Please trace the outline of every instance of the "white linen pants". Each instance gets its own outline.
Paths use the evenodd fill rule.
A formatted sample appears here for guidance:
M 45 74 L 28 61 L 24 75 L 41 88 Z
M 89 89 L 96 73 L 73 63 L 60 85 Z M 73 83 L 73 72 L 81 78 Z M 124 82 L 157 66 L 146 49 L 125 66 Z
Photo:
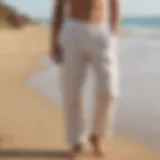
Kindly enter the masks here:
M 94 111 L 94 115 L 91 128 L 91 132 L 101 137 L 105 137 L 107 131 L 111 130 L 110 128 L 112 121 L 112 116 L 114 116 L 112 112 L 115 101 L 118 94 L 118 81 L 117 60 L 117 56 L 115 51 L 113 51 L 113 45 L 110 37 L 109 32 L 105 23 L 87 23 L 70 19 L 67 19 L 62 29 L 60 37 L 60 42 L 62 46 L 64 55 L 64 62 L 62 72 L 62 88 L 64 100 L 64 111 L 66 126 L 67 138 L 70 144 L 74 144 L 84 140 L 86 132 L 84 117 L 83 108 L 81 104 L 81 90 L 83 86 L 85 78 L 85 72 L 89 64 L 92 69 L 94 74 L 94 103 L 95 107 Z

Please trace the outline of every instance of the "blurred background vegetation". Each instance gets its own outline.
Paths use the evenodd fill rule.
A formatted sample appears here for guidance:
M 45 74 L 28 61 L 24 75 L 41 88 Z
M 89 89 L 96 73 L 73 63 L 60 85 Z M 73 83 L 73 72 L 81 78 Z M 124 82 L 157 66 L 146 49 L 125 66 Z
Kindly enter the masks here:
M 34 20 L 29 17 L 25 15 L 24 15 L 17 10 L 17 9 L 10 6 L 4 3 L 3 0 L 0 0 L 0 28 L 14 28 L 16 29 L 21 28 L 28 24 L 35 23 L 37 23 Z

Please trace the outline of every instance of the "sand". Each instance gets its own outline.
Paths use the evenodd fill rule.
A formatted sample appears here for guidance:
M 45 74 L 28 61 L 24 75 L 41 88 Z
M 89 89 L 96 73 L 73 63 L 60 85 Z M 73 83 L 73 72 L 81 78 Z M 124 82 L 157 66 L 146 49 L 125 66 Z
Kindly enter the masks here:
M 67 149 L 67 144 L 65 141 L 63 122 L 63 118 L 62 114 L 61 109 L 54 106 L 51 101 L 50 101 L 35 90 L 29 87 L 26 82 L 28 77 L 33 74 L 43 69 L 38 60 L 43 56 L 49 51 L 49 28 L 46 26 L 28 26 L 21 30 L 0 31 L 0 50 L 1 48 L 0 57 L 0 98 L 1 96 L 0 105 L 0 115 L 1 119 L 0 124 L 0 149 L 8 149 L 12 148 L 17 149 L 21 148 L 24 149 L 37 149 L 46 150 Z M 111 145 L 111 151 L 108 158 L 110 160 L 129 159 L 150 160 L 154 159 L 155 160 L 160 158 L 160 154 L 155 151 L 150 149 L 144 145 L 137 141 L 128 139 L 119 135 L 115 137 L 115 139 Z M 92 157 L 88 158 L 82 157 L 79 159 L 93 159 Z M 39 159 L 49 159 L 47 157 L 43 157 Z M 11 157 L 7 159 L 15 159 Z M 53 157 L 50 159 L 58 159 Z M 5 159 L 0 157 L 0 160 Z M 39 158 L 31 158 L 33 159 L 37 159 Z

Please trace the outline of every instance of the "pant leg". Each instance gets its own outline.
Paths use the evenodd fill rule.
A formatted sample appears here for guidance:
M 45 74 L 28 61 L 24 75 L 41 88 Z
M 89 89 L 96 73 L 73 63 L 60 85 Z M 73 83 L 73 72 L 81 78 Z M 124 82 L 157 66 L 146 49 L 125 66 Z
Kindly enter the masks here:
M 94 54 L 92 63 L 94 74 L 95 72 L 95 93 L 94 91 L 95 97 L 95 107 L 93 121 L 92 129 L 92 133 L 94 133 L 101 137 L 106 137 L 107 133 L 107 136 L 111 136 L 112 131 L 112 127 L 115 114 L 114 112 L 115 110 L 115 104 L 118 93 L 118 72 L 117 59 L 117 55 L 116 51 L 117 47 L 116 44 L 117 42 L 112 40 L 110 43 L 110 47 L 102 52 Z
M 85 131 L 84 120 L 83 108 L 81 104 L 81 90 L 84 80 L 84 78 L 86 62 L 83 55 L 77 46 L 76 40 L 74 36 L 74 33 L 71 33 L 67 39 L 67 41 L 64 41 L 63 49 L 64 53 L 64 61 L 62 73 L 62 86 L 64 101 L 64 117 L 66 128 L 67 139 L 70 144 L 74 144 L 80 141 L 83 141 Z

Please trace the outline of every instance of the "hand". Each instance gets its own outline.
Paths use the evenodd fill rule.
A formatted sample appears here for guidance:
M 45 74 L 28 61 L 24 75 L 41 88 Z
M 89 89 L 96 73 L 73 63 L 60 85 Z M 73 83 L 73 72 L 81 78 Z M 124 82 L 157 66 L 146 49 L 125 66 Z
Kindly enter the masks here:
M 111 30 L 111 34 L 114 36 L 118 36 L 119 34 L 119 30 L 116 28 L 112 29 Z
M 118 36 L 119 32 L 118 30 L 111 30 L 111 34 L 114 36 Z
M 63 59 L 62 54 L 62 50 L 60 44 L 56 42 L 52 47 L 51 54 L 51 59 L 57 63 L 61 63 Z

